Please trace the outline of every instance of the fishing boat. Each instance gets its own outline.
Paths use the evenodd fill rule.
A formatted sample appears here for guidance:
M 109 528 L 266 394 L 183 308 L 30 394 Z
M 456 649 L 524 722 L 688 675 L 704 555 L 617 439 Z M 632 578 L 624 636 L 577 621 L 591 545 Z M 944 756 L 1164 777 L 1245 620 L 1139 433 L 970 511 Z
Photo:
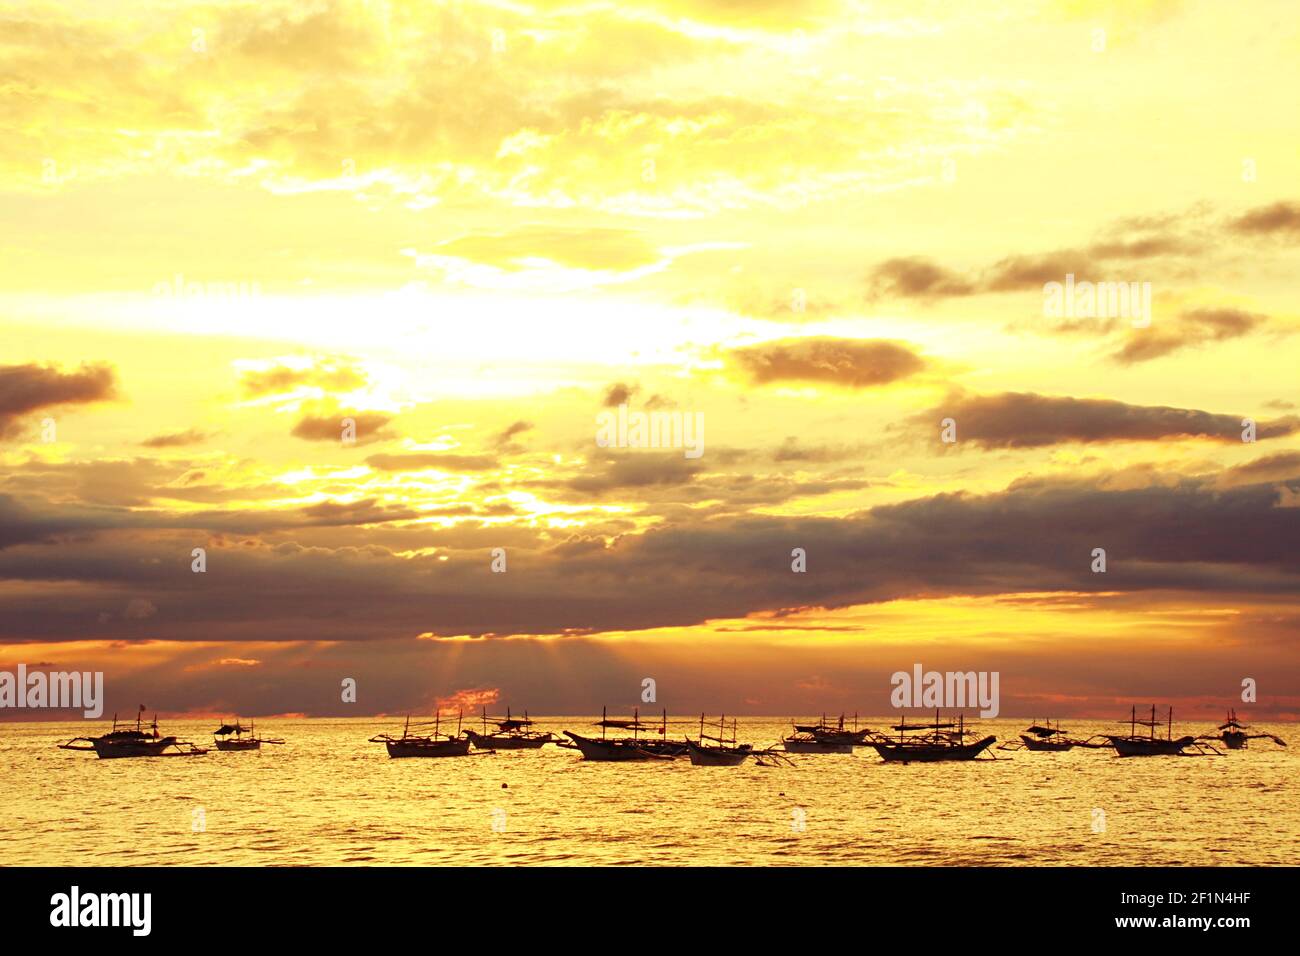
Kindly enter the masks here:
M 410 719 L 408 714 L 402 736 L 396 737 L 386 733 L 370 738 L 370 742 L 384 742 L 390 758 L 424 757 L 428 758 L 465 756 L 469 754 L 470 737 L 460 735 L 460 718 L 458 718 L 457 733 L 453 735 L 440 732 L 440 713 L 437 713 L 434 722 L 426 722 L 416 725 L 416 729 L 433 727 L 427 734 L 412 733 Z M 495 751 L 479 751 L 479 753 L 491 753 Z
M 854 746 L 853 742 L 845 740 L 827 739 L 811 732 L 801 731 L 786 737 L 781 741 L 782 746 L 786 752 L 793 753 L 816 754 L 852 754 Z
M 85 751 L 94 751 L 99 758 L 106 759 L 116 758 L 198 756 L 209 752 L 188 741 L 179 740 L 176 736 L 164 736 L 159 733 L 156 714 L 151 726 L 146 730 L 142 725 L 143 706 L 138 714 L 134 729 L 126 728 L 119 730 L 115 713 L 111 731 L 98 737 L 77 737 L 58 745 L 59 749 Z
M 509 709 L 506 718 L 489 718 L 484 707 L 482 718 L 483 722 L 483 733 L 478 733 L 472 730 L 465 731 L 475 748 L 480 750 L 497 749 L 535 749 L 556 741 L 555 735 L 531 730 L 533 723 L 525 710 L 524 718 L 513 718 Z M 489 722 L 494 723 L 498 730 L 489 733 L 487 727 Z
M 285 743 L 285 740 L 257 737 L 254 722 L 250 720 L 250 727 L 246 729 L 237 720 L 234 724 L 224 723 L 214 732 L 214 741 L 218 751 L 245 751 L 260 750 L 262 744 L 280 745 Z
M 1140 720 L 1136 718 L 1136 708 L 1132 707 L 1130 735 L 1104 735 L 1110 742 L 1119 757 L 1152 756 L 1194 756 L 1223 755 L 1209 744 L 1200 743 L 1191 735 L 1178 738 L 1172 737 L 1172 707 L 1169 708 L 1167 720 L 1167 737 L 1163 738 L 1156 737 L 1156 728 L 1166 722 L 1156 721 L 1156 708 L 1152 704 L 1150 720 Z M 1139 734 L 1135 729 L 1139 725 L 1148 728 L 1148 734 Z
M 662 724 L 657 728 L 640 721 L 637 709 L 632 719 L 608 718 L 606 708 L 602 708 L 602 719 L 595 724 L 601 728 L 601 738 L 589 737 L 565 730 L 565 734 L 572 742 L 569 746 L 580 751 L 584 759 L 596 761 L 632 761 L 658 759 L 671 759 L 688 754 L 686 741 L 669 740 L 666 736 L 667 719 L 665 710 Z M 606 732 L 611 728 L 633 732 L 631 737 L 609 738 Z M 640 737 L 642 732 L 657 732 L 658 739 L 652 736 Z
M 1068 736 L 1068 732 L 1061 729 L 1058 722 L 1054 728 L 1051 721 L 1047 720 L 1044 725 L 1033 723 L 1019 734 L 1019 739 L 999 745 L 998 750 L 1018 750 L 1023 749 L 1036 752 L 1064 752 L 1076 747 L 1098 749 L 1111 746 L 1106 738 L 1097 736 L 1083 740 Z
M 831 724 L 824 713 L 817 724 L 793 724 L 796 734 L 831 743 L 848 744 L 852 746 L 864 746 L 867 738 L 873 732 L 866 728 L 859 729 L 857 725 L 858 719 L 856 712 L 853 719 L 853 729 L 845 728 L 845 716 L 841 714 L 837 723 Z
M 1200 735 L 1197 740 L 1219 740 L 1229 749 L 1247 749 L 1249 739 L 1267 739 L 1282 747 L 1287 747 L 1286 742 L 1281 738 L 1266 732 L 1246 733 L 1251 729 L 1249 725 L 1239 723 L 1235 714 L 1235 708 L 1228 711 L 1226 722 L 1217 727 L 1215 732 Z
M 692 766 L 737 766 L 752 758 L 761 766 L 771 766 L 781 762 L 790 763 L 776 748 L 755 749 L 753 744 L 737 744 L 737 721 L 733 718 L 730 738 L 726 736 L 725 714 L 720 717 L 718 736 L 713 736 L 705 733 L 705 715 L 701 714 L 698 740 L 686 739 L 687 750 Z
M 937 711 L 934 722 L 925 724 L 908 724 L 905 718 L 891 729 L 898 733 L 897 739 L 881 734 L 868 741 L 884 761 L 906 763 L 963 760 L 974 760 L 996 742 L 996 736 L 990 735 L 977 739 L 974 732 L 965 728 L 964 715 L 959 715 L 957 722 L 941 721 Z M 998 759 L 992 756 L 983 759 Z
M 863 746 L 872 732 L 867 728 L 857 729 L 857 717 L 855 713 L 853 730 L 846 728 L 844 714 L 840 716 L 837 723 L 830 723 L 824 714 L 817 723 L 809 724 L 792 723 L 795 732 L 781 740 L 785 752 L 812 754 L 851 754 L 855 746 Z

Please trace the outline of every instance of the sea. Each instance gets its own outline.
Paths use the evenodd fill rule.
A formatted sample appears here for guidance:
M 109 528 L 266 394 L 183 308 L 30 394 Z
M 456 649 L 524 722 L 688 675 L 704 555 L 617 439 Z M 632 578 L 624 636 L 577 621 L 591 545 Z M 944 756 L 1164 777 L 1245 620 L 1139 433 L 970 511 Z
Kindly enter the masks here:
M 791 766 L 693 767 L 687 759 L 628 763 L 586 762 L 577 751 L 555 747 L 442 759 L 390 759 L 373 734 L 401 731 L 401 719 L 258 719 L 257 732 L 286 741 L 254 752 L 217 752 L 193 758 L 108 760 L 55 747 L 71 737 L 107 730 L 98 722 L 0 724 L 0 865 L 430 866 L 518 865 L 1049 866 L 1263 866 L 1300 864 L 1300 735 L 1295 724 L 1273 723 L 1266 728 L 1292 743 L 1288 750 L 1263 739 L 1219 758 L 1116 758 L 1110 750 L 1077 749 L 1063 753 L 989 751 L 998 761 L 886 764 L 868 747 L 847 755 L 791 755 Z M 739 718 L 738 739 L 765 747 L 791 731 L 789 717 Z M 162 731 L 210 747 L 215 721 L 163 720 Z M 538 729 L 598 735 L 591 716 L 535 718 Z M 981 720 L 978 730 L 1012 741 L 1028 720 Z M 1065 722 L 1075 736 L 1118 731 L 1115 723 Z M 885 729 L 893 718 L 863 718 L 862 725 Z M 1205 732 L 1207 726 L 1175 726 L 1175 734 Z

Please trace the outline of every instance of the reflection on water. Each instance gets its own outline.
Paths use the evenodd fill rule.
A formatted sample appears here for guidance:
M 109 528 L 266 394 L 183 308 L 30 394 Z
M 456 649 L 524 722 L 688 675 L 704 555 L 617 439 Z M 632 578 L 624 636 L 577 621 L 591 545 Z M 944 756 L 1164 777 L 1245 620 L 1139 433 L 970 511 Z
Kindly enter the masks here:
M 1300 861 L 1300 797 L 1296 789 L 1298 728 L 1275 722 L 1270 727 L 1293 744 L 1289 751 L 1261 741 L 1221 758 L 1116 758 L 1108 751 L 1000 754 L 998 763 L 886 765 L 868 748 L 847 756 L 796 756 L 794 767 L 695 768 L 687 760 L 613 764 L 583 762 L 575 751 L 554 748 L 452 759 L 390 760 L 381 746 L 365 742 L 383 723 L 369 720 L 258 720 L 259 732 L 288 740 L 286 746 L 184 759 L 101 760 L 53 746 L 74 735 L 101 731 L 98 723 L 0 725 L 0 864 L 84 865 L 165 864 L 279 865 L 586 864 L 1293 865 Z M 785 719 L 751 718 L 740 721 L 740 739 L 766 745 L 789 730 Z M 208 744 L 214 722 L 163 721 L 165 732 Z M 589 729 L 593 718 L 536 718 L 541 730 Z M 978 725 L 1009 740 L 1027 721 L 1002 719 Z M 1084 736 L 1116 726 L 1076 721 L 1069 728 Z M 1201 733 L 1206 727 L 1184 725 L 1175 732 Z M 879 717 L 864 724 L 881 728 L 891 721 Z

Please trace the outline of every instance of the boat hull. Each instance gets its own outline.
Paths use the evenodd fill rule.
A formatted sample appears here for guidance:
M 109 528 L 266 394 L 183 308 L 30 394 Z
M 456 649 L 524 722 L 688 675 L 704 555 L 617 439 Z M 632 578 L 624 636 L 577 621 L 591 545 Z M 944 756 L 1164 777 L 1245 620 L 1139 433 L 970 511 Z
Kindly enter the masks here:
M 260 750 L 261 740 L 218 740 L 214 743 L 219 751 L 245 751 Z
M 96 740 L 91 743 L 98 758 L 105 759 L 185 756 L 195 756 L 205 754 L 206 750 L 195 748 L 187 751 L 176 747 L 177 741 L 175 737 L 165 737 L 157 740 L 145 741 L 110 742 Z
M 929 744 L 890 743 L 874 742 L 870 744 L 885 761 L 904 763 L 973 760 L 996 741 L 997 737 L 990 735 L 977 742 L 955 746 L 941 746 Z
M 467 736 L 443 740 L 390 740 L 385 742 L 389 758 L 431 758 L 463 756 L 469 754 L 470 740 Z
M 1246 748 L 1247 742 L 1247 736 L 1243 733 L 1224 733 L 1221 739 L 1224 745 L 1229 749 L 1242 749 Z
M 571 739 L 585 760 L 612 762 L 639 761 L 672 758 L 672 754 L 657 752 L 649 747 L 647 742 L 626 739 L 612 740 L 603 740 L 585 737 L 565 730 L 565 735 Z
M 536 749 L 555 741 L 553 735 L 549 733 L 537 736 L 521 736 L 505 734 L 495 735 L 487 735 L 467 730 L 467 735 L 477 750 Z
M 1045 752 L 1061 752 L 1070 750 L 1075 745 L 1071 742 L 1061 742 L 1046 740 L 1023 734 L 1019 736 L 1027 750 Z
M 727 748 L 705 747 L 693 742 L 688 741 L 687 748 L 691 764 L 695 766 L 737 766 L 741 764 L 752 755 L 750 748 Z
M 852 754 L 854 745 L 846 742 L 819 740 L 803 740 L 788 738 L 782 742 L 786 752 L 808 754 Z
M 1194 737 L 1185 737 L 1174 740 L 1109 736 L 1111 743 L 1120 757 L 1181 755 L 1184 749 L 1194 743 Z

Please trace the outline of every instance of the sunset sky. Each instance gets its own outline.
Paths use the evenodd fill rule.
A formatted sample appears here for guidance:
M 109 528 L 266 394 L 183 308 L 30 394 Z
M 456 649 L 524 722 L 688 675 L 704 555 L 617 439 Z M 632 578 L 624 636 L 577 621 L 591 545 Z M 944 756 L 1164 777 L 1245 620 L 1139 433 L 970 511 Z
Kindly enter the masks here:
M 632 709 L 648 676 L 670 713 L 884 713 L 894 670 L 1000 670 L 1003 714 L 1116 716 L 1152 702 L 1211 717 L 1239 701 L 1243 677 L 1259 681 L 1251 715 L 1300 716 L 1300 28 L 1293 3 L 1049 0 L 1008 4 L 791 0 L 189 2 L 0 0 L 0 665 L 105 671 L 109 712 L 366 715 L 483 705 L 549 714 Z M 596 416 L 617 406 L 704 417 L 704 453 L 598 446 Z M 1150 284 L 1150 323 L 1114 315 L 1049 315 L 1045 284 L 1068 279 Z M 358 681 L 356 704 L 339 700 L 344 677 Z M 207 572 L 192 572 L 192 549 L 206 548 Z M 492 572 L 492 549 L 505 548 L 508 571 Z

